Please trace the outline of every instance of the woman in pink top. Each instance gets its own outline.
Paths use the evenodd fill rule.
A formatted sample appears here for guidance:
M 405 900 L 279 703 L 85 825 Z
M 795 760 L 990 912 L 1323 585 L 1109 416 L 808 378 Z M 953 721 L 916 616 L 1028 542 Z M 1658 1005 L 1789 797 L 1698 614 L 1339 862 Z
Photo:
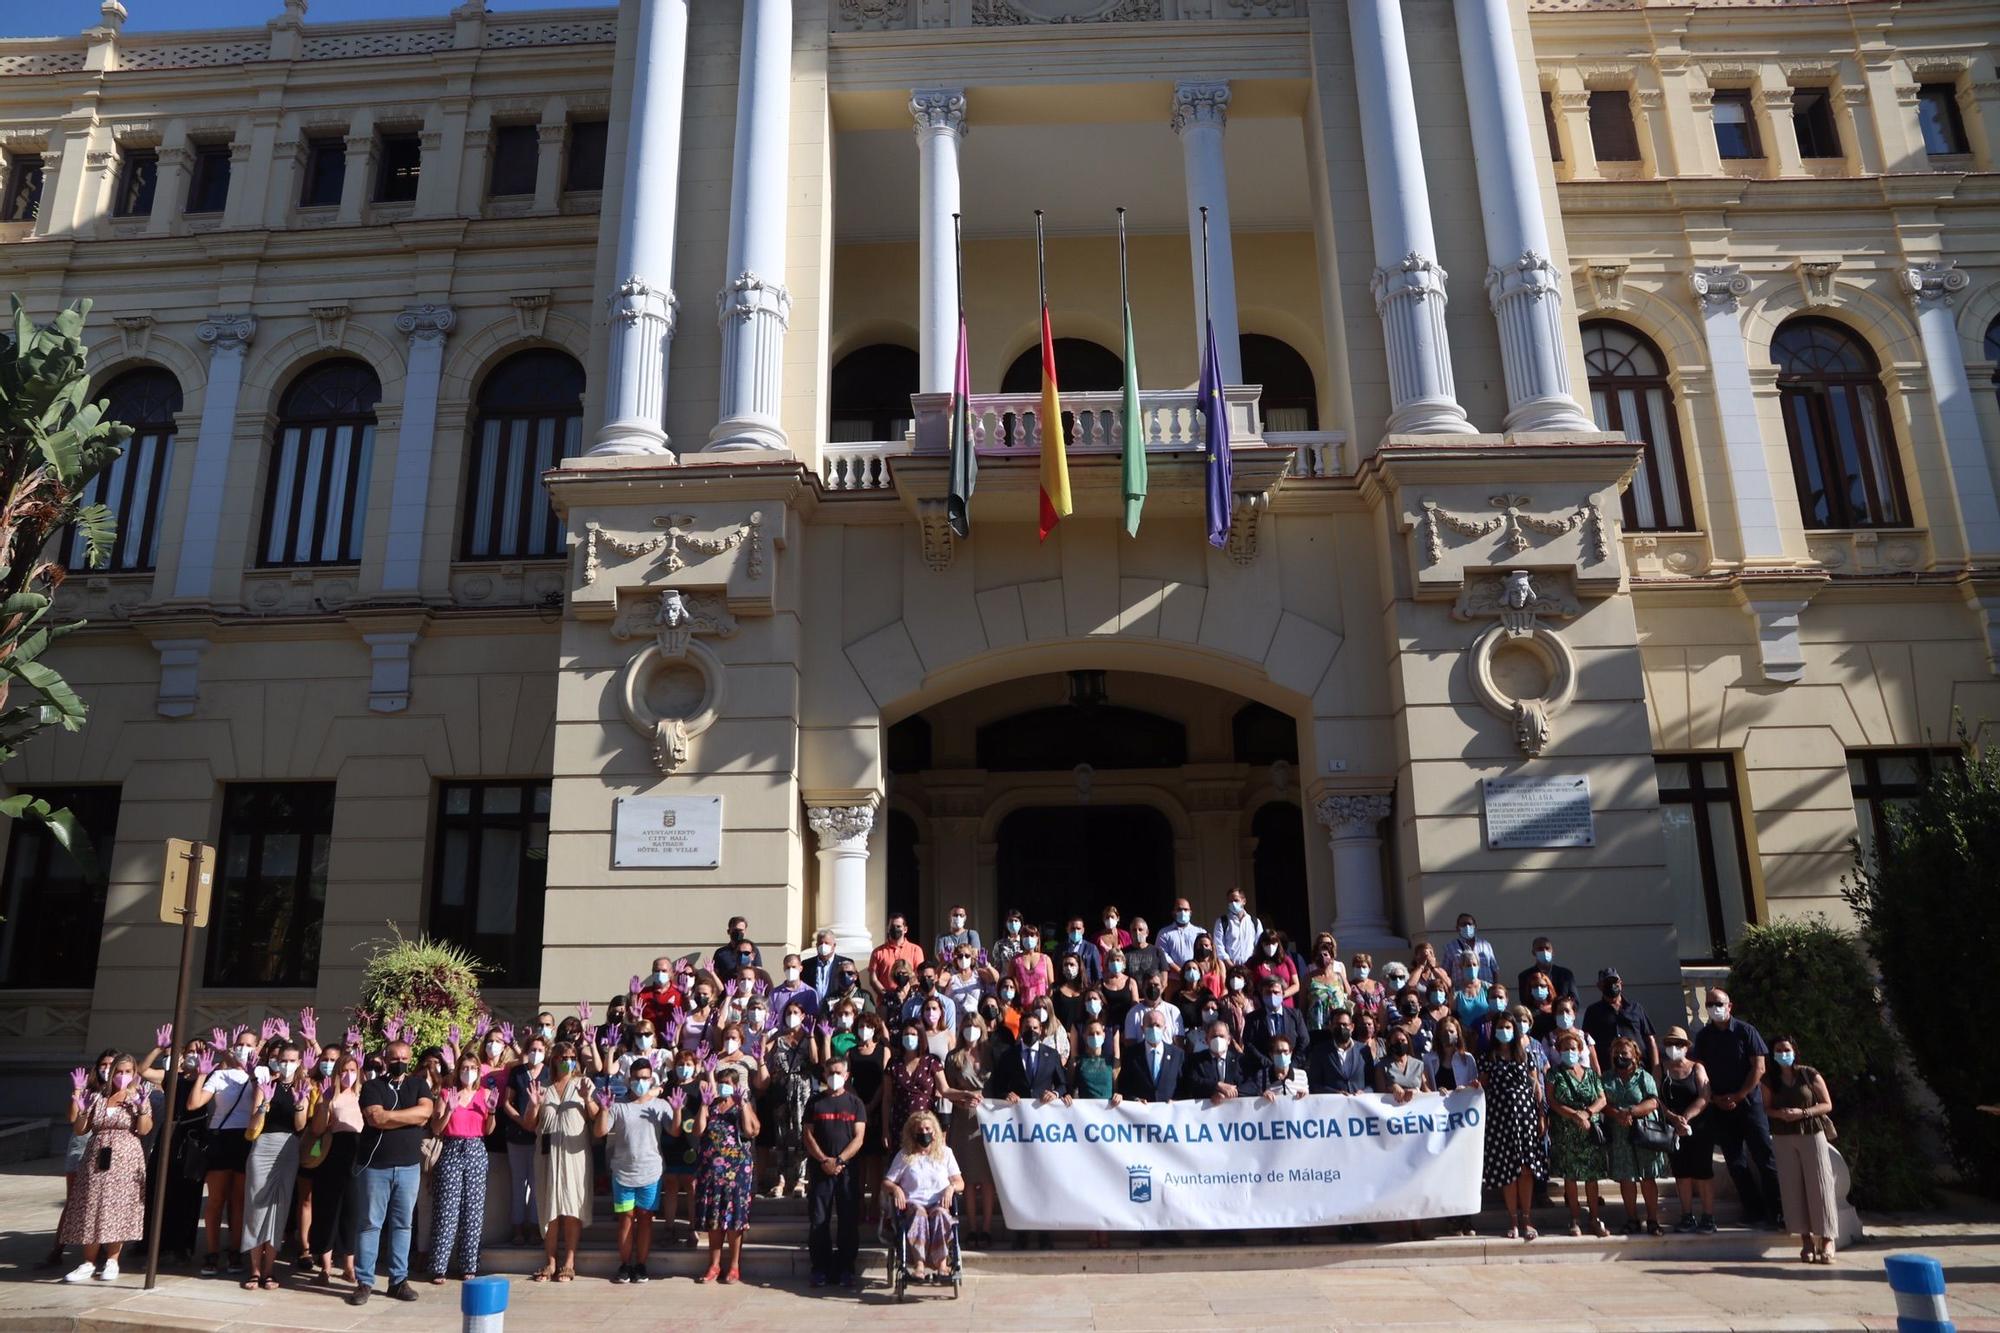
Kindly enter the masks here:
M 1050 958 L 1040 950 L 1039 932 L 1030 927 L 1023 937 L 1023 950 L 1009 962 L 1009 974 L 1020 988 L 1018 1007 L 1025 1008 L 1029 1002 L 1048 993 L 1053 983 L 1053 968 Z
M 495 1128 L 498 1096 L 490 1086 L 483 1086 L 480 1053 L 467 1049 L 457 1060 L 453 1086 L 441 1091 L 431 1125 L 432 1133 L 443 1139 L 443 1149 L 432 1175 L 434 1232 L 430 1252 L 433 1284 L 444 1284 L 448 1272 L 457 1271 L 467 1278 L 476 1277 L 487 1184 L 487 1155 L 484 1140 Z M 455 1251 L 463 1261 L 454 1268 Z

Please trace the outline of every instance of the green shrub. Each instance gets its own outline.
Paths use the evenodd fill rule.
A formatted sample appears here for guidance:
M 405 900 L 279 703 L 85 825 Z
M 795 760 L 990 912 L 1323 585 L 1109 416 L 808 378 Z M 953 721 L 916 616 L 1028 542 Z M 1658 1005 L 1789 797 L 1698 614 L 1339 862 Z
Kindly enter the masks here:
M 1906 807 L 1891 809 L 1875 866 L 1859 857 L 1845 896 L 1863 924 L 1863 938 L 1877 963 L 1891 1013 L 1915 1065 L 1944 1108 L 1952 1153 L 1966 1182 L 1985 1192 L 2000 1195 L 2000 1118 L 1980 1113 L 1978 1106 L 2000 1102 L 2000 1067 L 1984 1054 L 1978 1000 L 1984 990 L 1975 979 L 1990 971 L 2000 945 L 2000 748 L 1990 744 L 1978 754 L 1967 743 L 1960 763 L 1939 765 L 1920 796 Z
M 1823 1073 L 1833 1099 L 1839 1146 L 1852 1171 L 1854 1203 L 1863 1207 L 1901 1211 L 1931 1201 L 1932 1187 L 1921 1156 L 1911 1150 L 1912 1104 L 1897 1065 L 1897 1043 L 1871 978 L 1872 969 L 1857 936 L 1816 918 L 1750 927 L 1732 950 L 1733 961 L 1727 987 L 1739 1016 L 1756 1026 L 1768 1041 L 1788 1035 L 1798 1043 L 1800 1060 Z
M 478 974 L 484 967 L 462 949 L 420 935 L 416 940 L 406 940 L 392 924 L 394 939 L 374 942 L 375 951 L 364 966 L 361 1001 L 352 1013 L 368 1050 L 382 1048 L 392 1024 L 416 1052 L 450 1043 L 452 1027 L 459 1028 L 461 1049 L 472 1040 L 477 1022 L 488 1011 L 479 991 Z

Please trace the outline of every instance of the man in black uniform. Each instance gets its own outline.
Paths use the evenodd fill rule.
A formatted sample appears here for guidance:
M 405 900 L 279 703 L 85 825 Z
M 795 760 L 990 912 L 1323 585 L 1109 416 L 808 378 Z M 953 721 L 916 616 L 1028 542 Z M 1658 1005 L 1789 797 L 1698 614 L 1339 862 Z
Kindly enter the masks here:
M 1711 1101 L 1702 1119 L 1722 1153 L 1744 1209 L 1746 1223 L 1755 1226 L 1777 1221 L 1781 1203 L 1769 1123 L 1760 1088 L 1769 1049 L 1757 1028 L 1733 1017 L 1733 1004 L 1727 993 L 1718 988 L 1707 989 L 1707 1021 L 1693 1039 L 1692 1056 L 1708 1074 Z
M 810 1099 L 805 1112 L 805 1148 L 813 1164 L 809 1187 L 809 1242 L 812 1266 L 811 1285 L 820 1288 L 835 1280 L 843 1286 L 854 1286 L 858 1241 L 859 1180 L 850 1165 L 865 1143 L 865 1109 L 861 1099 L 848 1089 L 848 1066 L 844 1058 L 832 1057 L 821 1066 L 827 1089 Z
M 364 1084 L 359 1100 L 364 1125 L 356 1144 L 352 1189 L 360 1205 L 354 1256 L 357 1286 L 345 1299 L 350 1306 L 364 1306 L 371 1293 L 375 1267 L 386 1224 L 389 1255 L 389 1297 L 412 1302 L 418 1297 L 407 1281 L 412 1220 L 421 1178 L 420 1151 L 433 1110 L 432 1089 L 421 1074 L 411 1072 L 411 1046 L 399 1041 L 388 1046 L 383 1075 Z

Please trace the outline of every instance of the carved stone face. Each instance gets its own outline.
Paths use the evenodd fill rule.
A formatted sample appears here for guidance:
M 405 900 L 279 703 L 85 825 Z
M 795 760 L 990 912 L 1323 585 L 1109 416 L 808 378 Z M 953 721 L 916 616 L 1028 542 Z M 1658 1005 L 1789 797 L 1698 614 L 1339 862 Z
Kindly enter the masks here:
M 672 627 L 676 627 L 685 623 L 689 618 L 689 612 L 681 591 L 669 589 L 662 593 L 659 617 L 662 624 Z
M 1536 599 L 1529 572 L 1520 570 L 1510 571 L 1505 577 L 1502 595 L 1503 605 L 1516 609 L 1523 609 L 1531 605 Z

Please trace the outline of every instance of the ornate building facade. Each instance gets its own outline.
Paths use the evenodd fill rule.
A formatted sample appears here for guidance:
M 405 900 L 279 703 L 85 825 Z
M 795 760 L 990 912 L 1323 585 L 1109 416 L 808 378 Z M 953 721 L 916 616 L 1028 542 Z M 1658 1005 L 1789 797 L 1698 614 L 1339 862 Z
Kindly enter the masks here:
M 202 1029 L 254 1007 L 352 1002 L 366 943 L 396 927 L 465 942 L 505 1006 L 603 997 L 660 951 L 705 947 L 740 913 L 771 958 L 825 926 L 864 952 L 896 911 L 926 940 L 958 904 L 988 933 L 1010 905 L 1050 923 L 1115 902 L 1158 923 L 1178 896 L 1205 922 L 1239 883 L 1269 925 L 1380 952 L 1474 914 L 1512 967 L 1545 932 L 1579 971 L 1607 963 L 1663 1005 L 1748 922 L 1834 910 L 1852 848 L 1970 726 L 2000 715 L 2000 174 L 2000 86 L 1979 1 L 1655 5 L 1629 0 L 630 0 L 612 9 L 319 24 L 292 0 L 262 29 L 136 35 L 115 0 L 81 37 L 0 42 L 0 274 L 37 318 L 91 297 L 92 366 L 135 440 L 96 489 L 122 522 L 110 567 L 73 570 L 62 602 L 92 621 L 58 656 L 93 711 L 85 732 L 40 740 L 5 779 L 78 808 L 108 854 L 87 883 L 33 830 L 8 829 L 0 945 L 0 1058 L 47 1067 L 148 1030 L 172 999 L 176 938 L 157 910 L 163 838 L 215 841 L 222 865 L 196 1002 Z M 1075 512 L 1036 540 L 1041 450 L 1034 210 L 1041 208 Z M 953 217 L 960 214 L 977 482 L 966 538 L 944 519 L 958 302 Z M 1198 365 L 1209 323 L 1226 383 L 1234 491 L 1226 540 L 1207 542 Z M 1137 536 L 1125 534 L 1118 207 L 1125 207 L 1148 492 Z

